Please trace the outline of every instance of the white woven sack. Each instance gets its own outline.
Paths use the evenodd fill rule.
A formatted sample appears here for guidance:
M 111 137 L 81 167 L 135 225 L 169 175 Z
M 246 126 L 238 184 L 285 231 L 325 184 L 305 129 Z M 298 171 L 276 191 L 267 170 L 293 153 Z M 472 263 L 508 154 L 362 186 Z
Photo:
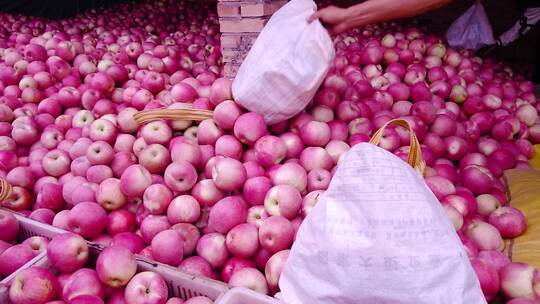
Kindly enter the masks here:
M 486 304 L 477 278 L 459 239 L 441 205 L 425 183 L 422 176 L 405 162 L 389 152 L 370 144 L 363 143 L 355 146 L 348 152 L 333 178 L 328 189 L 301 225 L 280 278 L 281 297 L 286 303 L 303 304 L 397 303 L 402 304 Z
M 477 50 L 485 46 L 495 44 L 492 28 L 484 8 L 480 1 L 477 1 L 474 5 L 469 8 L 466 12 L 453 22 L 447 31 L 447 40 L 450 46 L 460 49 L 470 49 Z
M 274 124 L 290 118 L 303 110 L 312 99 L 332 64 L 335 54 L 333 43 L 327 31 L 318 20 L 311 23 L 307 23 L 307 18 L 318 8 L 312 0 L 292 0 L 277 11 L 273 15 L 258 37 L 241 66 L 232 84 L 232 90 L 234 99 L 248 110 L 262 115 L 268 124 Z

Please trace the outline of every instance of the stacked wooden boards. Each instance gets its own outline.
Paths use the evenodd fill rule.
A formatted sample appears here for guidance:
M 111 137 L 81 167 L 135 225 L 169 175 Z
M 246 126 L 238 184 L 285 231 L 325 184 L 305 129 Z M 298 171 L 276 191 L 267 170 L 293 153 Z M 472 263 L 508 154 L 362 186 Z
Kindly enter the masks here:
M 287 0 L 247 0 L 242 1 L 234 0 L 220 0 L 217 5 L 217 10 L 219 18 L 221 37 L 221 45 L 224 64 L 224 75 L 229 78 L 234 78 L 243 60 L 272 14 L 287 2 Z

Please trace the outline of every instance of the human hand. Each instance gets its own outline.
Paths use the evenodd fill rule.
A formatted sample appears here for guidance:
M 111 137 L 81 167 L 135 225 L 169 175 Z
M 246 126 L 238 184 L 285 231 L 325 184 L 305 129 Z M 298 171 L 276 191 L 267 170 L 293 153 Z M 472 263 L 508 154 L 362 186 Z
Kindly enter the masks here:
M 322 23 L 327 26 L 329 30 L 336 34 L 342 33 L 348 30 L 350 27 L 347 22 L 349 17 L 348 14 L 348 10 L 346 9 L 333 6 L 330 6 L 319 10 L 310 16 L 307 21 L 310 23 L 318 19 Z

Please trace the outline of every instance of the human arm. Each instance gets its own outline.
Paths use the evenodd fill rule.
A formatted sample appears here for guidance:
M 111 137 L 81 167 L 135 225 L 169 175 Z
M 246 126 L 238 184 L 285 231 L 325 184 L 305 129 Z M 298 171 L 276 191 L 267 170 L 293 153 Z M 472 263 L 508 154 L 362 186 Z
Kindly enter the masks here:
M 338 34 L 353 28 L 369 24 L 381 22 L 396 19 L 410 17 L 418 15 L 428 11 L 436 9 L 445 5 L 452 0 L 369 0 L 347 8 L 340 8 L 333 6 L 326 7 L 316 12 L 308 18 L 308 23 L 318 19 L 329 27 L 329 29 Z

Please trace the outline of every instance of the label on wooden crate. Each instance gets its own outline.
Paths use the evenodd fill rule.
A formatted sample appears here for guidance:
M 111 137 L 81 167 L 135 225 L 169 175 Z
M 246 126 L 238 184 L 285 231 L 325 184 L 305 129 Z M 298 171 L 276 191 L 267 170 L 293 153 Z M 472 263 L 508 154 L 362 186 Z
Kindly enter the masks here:
M 285 0 L 278 0 L 276 1 L 268 0 L 266 1 L 251 2 L 249 1 L 243 1 L 241 5 L 241 16 L 246 17 L 252 17 L 267 16 L 271 15 L 288 2 Z
M 251 33 L 257 33 L 261 31 L 269 20 L 269 18 L 265 17 L 258 18 L 220 18 L 219 22 L 220 24 L 220 31 L 223 33 L 231 32 L 236 33 L 244 33 L 242 32 Z

